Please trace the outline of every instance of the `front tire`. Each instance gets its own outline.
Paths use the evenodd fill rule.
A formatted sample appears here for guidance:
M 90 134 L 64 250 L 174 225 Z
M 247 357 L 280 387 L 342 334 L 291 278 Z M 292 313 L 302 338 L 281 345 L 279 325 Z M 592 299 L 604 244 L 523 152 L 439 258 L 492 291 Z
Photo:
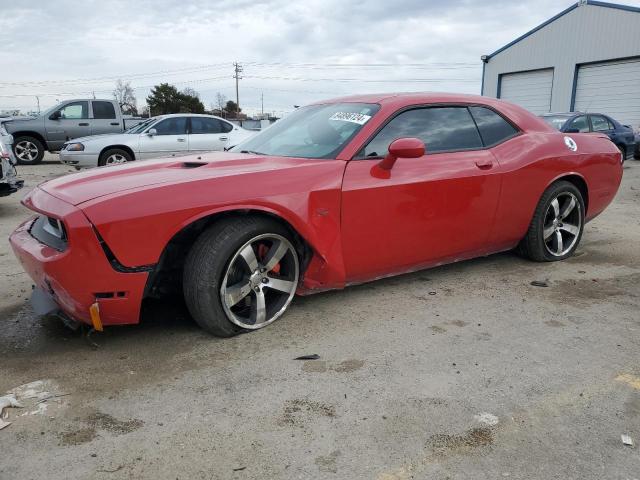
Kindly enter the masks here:
M 112 165 L 123 164 L 132 161 L 133 159 L 130 153 L 124 150 L 120 149 L 110 149 L 105 151 L 101 154 L 98 162 L 98 166 Z
M 585 206 L 581 192 L 575 185 L 566 181 L 558 181 L 550 186 L 543 194 L 537 206 L 527 234 L 521 242 L 519 248 L 520 253 L 534 261 L 543 262 L 558 261 L 570 257 L 575 251 L 580 241 L 584 227 Z
M 289 305 L 295 293 L 299 277 L 299 264 L 298 255 L 287 230 L 274 220 L 257 217 L 246 217 L 219 221 L 200 235 L 187 256 L 183 277 L 183 288 L 186 304 L 195 321 L 204 329 L 219 337 L 229 337 L 245 331 L 255 330 L 267 326 L 281 316 Z
M 13 148 L 14 155 L 18 163 L 22 165 L 35 165 L 41 162 L 45 154 L 44 146 L 41 141 L 34 137 L 28 136 L 20 136 L 14 139 Z

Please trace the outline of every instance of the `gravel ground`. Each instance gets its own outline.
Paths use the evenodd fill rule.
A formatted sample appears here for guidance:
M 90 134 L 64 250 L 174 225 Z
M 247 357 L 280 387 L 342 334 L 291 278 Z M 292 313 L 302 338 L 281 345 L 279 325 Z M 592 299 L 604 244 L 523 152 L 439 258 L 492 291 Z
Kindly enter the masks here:
M 25 301 L 30 285 L 5 242 L 0 243 L 0 277 L 3 283 L 0 299 L 0 393 L 30 382 L 40 381 L 16 392 L 24 399 L 25 409 L 8 409 L 10 425 L 0 431 L 0 479 L 108 479 L 123 478 L 236 479 L 294 478 L 403 480 L 408 479 L 636 479 L 640 477 L 640 298 L 640 254 L 637 247 L 640 236 L 640 163 L 632 161 L 626 166 L 623 184 L 614 205 L 588 226 L 577 256 L 557 264 L 535 264 L 507 253 L 388 279 L 340 291 L 296 299 L 287 315 L 267 329 L 227 340 L 215 339 L 200 331 L 178 306 L 158 306 L 143 325 L 110 329 L 92 338 L 100 347 L 94 349 L 82 334 L 70 331 L 53 319 L 35 319 Z M 18 204 L 21 194 L 0 199 L 1 229 L 4 237 L 29 213 Z M 54 162 L 18 170 L 29 186 L 71 170 Z M 294 356 L 319 353 L 319 361 L 294 361 Z M 636 443 L 625 447 L 620 435 L 628 434 Z M 548 288 L 531 286 L 533 280 L 548 282 Z

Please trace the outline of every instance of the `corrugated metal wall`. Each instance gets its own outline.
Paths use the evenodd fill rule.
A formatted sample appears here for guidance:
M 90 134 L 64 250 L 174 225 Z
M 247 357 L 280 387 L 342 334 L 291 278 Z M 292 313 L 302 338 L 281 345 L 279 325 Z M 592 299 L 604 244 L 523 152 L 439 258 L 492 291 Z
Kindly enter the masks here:
M 537 114 L 548 113 L 551 107 L 551 96 L 553 81 L 553 69 L 545 69 L 527 72 L 503 74 L 500 80 L 500 98 L 513 102 L 526 108 L 532 112 Z
M 628 124 L 634 127 L 640 127 L 640 58 L 634 61 L 618 61 L 585 65 L 580 67 L 577 78 L 574 109 L 578 111 L 585 111 L 606 113 L 624 124 Z
M 547 68 L 554 68 L 554 72 L 551 111 L 570 111 L 574 79 L 577 64 L 627 57 L 640 56 L 640 13 L 586 4 L 581 5 L 537 31 L 491 58 L 485 66 L 484 79 L 484 95 L 497 97 L 498 79 L 499 74 Z

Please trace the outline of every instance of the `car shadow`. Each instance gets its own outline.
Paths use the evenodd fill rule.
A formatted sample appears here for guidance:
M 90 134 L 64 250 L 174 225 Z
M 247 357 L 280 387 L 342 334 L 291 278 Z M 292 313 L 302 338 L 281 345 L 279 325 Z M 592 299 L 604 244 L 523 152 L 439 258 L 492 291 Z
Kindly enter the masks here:
M 60 318 L 53 316 L 40 318 L 35 315 L 28 304 L 13 312 L 5 312 L 4 328 L 0 333 L 0 351 L 11 352 L 17 355 L 37 355 L 68 352 L 74 350 L 109 348 L 114 349 L 130 349 L 134 347 L 143 351 L 148 343 L 165 350 L 167 354 L 175 351 L 177 345 L 191 345 L 203 342 L 224 342 L 199 328 L 190 315 L 182 299 L 145 300 L 142 308 L 141 322 L 135 325 L 107 326 L 103 332 L 90 332 L 90 327 L 84 324 L 73 332 Z M 424 288 L 437 291 L 439 282 L 451 275 L 467 275 L 474 271 L 490 269 L 497 272 L 505 270 L 522 272 L 523 268 L 535 268 L 536 264 L 523 259 L 510 252 L 498 254 L 394 276 L 348 287 L 339 291 L 329 291 L 296 298 L 292 306 L 291 317 L 286 322 L 285 330 L 301 328 L 303 322 L 307 322 L 306 313 L 312 312 L 326 302 L 333 304 L 347 304 L 370 294 L 372 290 L 391 294 L 399 288 Z M 278 323 L 261 332 L 271 331 L 277 336 Z M 322 322 L 322 315 L 314 316 L 316 321 Z M 425 281 L 429 281 L 429 286 L 425 287 Z

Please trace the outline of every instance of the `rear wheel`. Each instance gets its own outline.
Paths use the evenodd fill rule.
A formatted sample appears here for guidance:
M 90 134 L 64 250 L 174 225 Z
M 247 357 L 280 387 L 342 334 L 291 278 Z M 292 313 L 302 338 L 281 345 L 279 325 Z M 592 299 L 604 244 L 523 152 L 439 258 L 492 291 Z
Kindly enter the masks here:
M 183 287 L 186 304 L 196 322 L 203 328 L 216 336 L 229 337 L 246 330 L 255 330 L 271 324 L 284 313 L 294 296 L 299 278 L 299 264 L 297 252 L 289 237 L 289 232 L 278 223 L 264 218 L 249 217 L 220 221 L 200 235 L 187 257 L 184 270 Z
M 39 163 L 42 161 L 44 154 L 44 145 L 37 138 L 28 136 L 21 136 L 14 139 L 13 150 L 15 156 L 18 163 L 24 165 L 34 165 Z
M 100 166 L 122 164 L 132 161 L 133 159 L 130 153 L 124 150 L 120 149 L 109 149 L 102 153 L 100 156 L 98 164 Z
M 562 260 L 572 255 L 576 249 L 583 233 L 585 208 L 582 194 L 576 186 L 566 181 L 559 181 L 550 186 L 544 193 L 537 206 L 527 234 L 519 246 L 519 251 L 529 258 L 535 261 L 555 261 Z

